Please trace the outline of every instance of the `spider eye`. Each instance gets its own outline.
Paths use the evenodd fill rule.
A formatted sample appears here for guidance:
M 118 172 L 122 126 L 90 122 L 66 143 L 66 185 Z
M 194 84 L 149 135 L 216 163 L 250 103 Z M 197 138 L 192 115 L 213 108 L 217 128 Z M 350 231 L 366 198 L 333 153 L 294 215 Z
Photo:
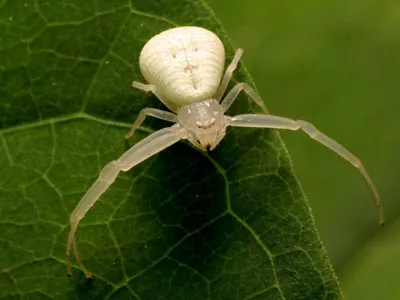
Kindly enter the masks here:
M 211 118 L 211 119 L 204 121 L 197 121 L 196 124 L 199 128 L 203 129 L 207 129 L 211 127 L 215 124 L 216 120 L 215 118 Z

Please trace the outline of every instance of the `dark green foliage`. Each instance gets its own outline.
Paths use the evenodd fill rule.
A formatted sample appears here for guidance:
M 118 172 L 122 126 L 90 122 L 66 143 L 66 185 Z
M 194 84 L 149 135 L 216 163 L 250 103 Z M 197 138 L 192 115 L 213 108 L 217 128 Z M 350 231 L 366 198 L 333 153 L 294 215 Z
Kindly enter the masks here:
M 142 80 L 137 64 L 138 56 L 143 45 L 153 35 L 170 27 L 189 24 L 203 26 L 216 32 L 226 42 L 229 60 L 234 51 L 222 29 L 202 2 L 196 1 L 89 1 L 14 1 L 0 1 L 0 290 L 0 299 L 286 299 L 340 299 L 340 294 L 336 280 L 316 232 L 307 202 L 293 173 L 287 153 L 276 131 L 241 129 L 229 130 L 227 136 L 216 150 L 207 154 L 200 153 L 184 143 L 179 143 L 128 172 L 121 175 L 84 219 L 78 232 L 78 242 L 84 262 L 95 277 L 93 281 L 86 281 L 78 269 L 74 269 L 74 276 L 67 279 L 65 265 L 65 248 L 70 213 L 106 163 L 122 154 L 129 147 L 122 137 L 140 110 L 146 106 L 163 107 L 155 98 L 130 88 L 131 80 Z M 129 143 L 133 144 L 151 132 L 168 124 L 148 120 L 146 130 L 139 131 Z M 232 108 L 231 113 L 253 111 L 254 106 L 242 96 Z M 245 69 L 241 66 L 234 79 L 252 83 Z

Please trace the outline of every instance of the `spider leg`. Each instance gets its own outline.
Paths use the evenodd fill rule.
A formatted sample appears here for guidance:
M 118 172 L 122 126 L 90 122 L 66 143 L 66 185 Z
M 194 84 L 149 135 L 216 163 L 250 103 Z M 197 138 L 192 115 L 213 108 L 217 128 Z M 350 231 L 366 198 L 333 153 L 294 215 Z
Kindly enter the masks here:
M 242 90 L 259 106 L 260 106 L 265 114 L 269 114 L 269 112 L 263 101 L 259 95 L 246 83 L 242 82 L 238 83 L 231 89 L 222 102 L 221 105 L 225 113 L 236 99 L 238 95 Z
M 79 252 L 76 243 L 76 232 L 80 221 L 99 198 L 116 179 L 120 171 L 127 171 L 141 162 L 172 145 L 182 139 L 186 138 L 186 130 L 177 125 L 172 125 L 174 126 L 162 129 L 150 135 L 135 145 L 122 155 L 119 159 L 112 161 L 105 166 L 101 171 L 98 178 L 80 201 L 72 213 L 70 219 L 70 231 L 66 247 L 66 261 L 68 274 L 72 275 L 72 269 L 70 259 L 70 254 L 72 248 L 77 261 L 87 277 L 91 279 L 91 275 L 81 262 Z
M 262 128 L 270 128 L 294 130 L 303 130 L 308 136 L 332 150 L 337 154 L 349 162 L 360 171 L 365 180 L 371 189 L 375 199 L 375 202 L 379 209 L 379 225 L 384 225 L 383 213 L 380 196 L 371 178 L 359 159 L 353 154 L 341 145 L 321 132 L 313 125 L 307 121 L 299 120 L 296 121 L 291 119 L 272 115 L 250 114 L 245 114 L 232 117 L 226 117 L 227 123 L 230 126 Z
M 165 98 L 154 85 L 150 84 L 145 84 L 135 81 L 132 82 L 132 87 L 141 90 L 145 92 L 151 92 L 171 111 L 176 113 L 179 107 L 175 104 L 172 103 Z
M 167 121 L 175 123 L 178 121 L 177 116 L 173 113 L 166 111 L 161 110 L 152 108 L 146 108 L 141 110 L 137 118 L 133 124 L 130 130 L 125 136 L 126 140 L 133 136 L 137 128 L 142 124 L 146 117 L 146 116 L 150 116 Z
M 240 48 L 236 51 L 235 55 L 230 64 L 227 68 L 225 72 L 219 87 L 213 98 L 217 101 L 220 102 L 226 90 L 233 73 L 237 67 L 237 65 L 244 51 Z

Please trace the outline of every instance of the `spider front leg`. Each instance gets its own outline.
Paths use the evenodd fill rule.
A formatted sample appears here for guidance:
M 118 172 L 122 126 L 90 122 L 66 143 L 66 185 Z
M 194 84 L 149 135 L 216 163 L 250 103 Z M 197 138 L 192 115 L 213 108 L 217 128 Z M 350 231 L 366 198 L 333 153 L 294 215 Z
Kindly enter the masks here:
M 379 225 L 384 225 L 383 213 L 382 209 L 381 200 L 374 183 L 359 159 L 353 154 L 338 143 L 318 130 L 314 125 L 306 121 L 298 120 L 297 121 L 282 117 L 270 115 L 250 114 L 245 114 L 243 115 L 239 115 L 232 117 L 226 117 L 228 127 L 229 126 L 261 128 L 270 128 L 294 130 L 303 130 L 308 136 L 334 151 L 337 154 L 349 162 L 360 171 L 362 175 L 371 189 L 375 198 L 375 202 L 379 209 Z
M 66 247 L 66 262 L 68 275 L 72 274 L 70 254 L 72 248 L 77 262 L 84 272 L 87 278 L 91 278 L 91 274 L 84 266 L 81 261 L 76 241 L 76 232 L 80 221 L 99 198 L 108 188 L 114 182 L 120 171 L 127 171 L 141 162 L 172 145 L 182 139 L 187 138 L 186 130 L 179 125 L 172 125 L 174 126 L 162 129 L 150 135 L 135 145 L 122 155 L 119 159 L 112 161 L 105 166 L 101 171 L 98 178 L 80 201 L 72 213 L 70 219 L 70 231 Z
M 141 110 L 137 118 L 133 124 L 129 132 L 125 135 L 125 139 L 128 139 L 133 136 L 137 128 L 142 124 L 146 117 L 147 116 L 149 116 L 171 122 L 176 123 L 178 120 L 176 115 L 170 112 L 152 108 L 146 108 Z

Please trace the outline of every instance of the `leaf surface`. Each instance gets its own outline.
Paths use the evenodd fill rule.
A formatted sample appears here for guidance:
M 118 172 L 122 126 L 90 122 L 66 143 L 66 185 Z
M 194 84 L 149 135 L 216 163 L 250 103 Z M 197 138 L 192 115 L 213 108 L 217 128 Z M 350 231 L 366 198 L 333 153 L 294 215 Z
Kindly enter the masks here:
M 325 133 L 342 144 L 359 158 L 371 176 L 382 198 L 386 224 L 384 230 L 376 225 L 376 207 L 372 204 L 372 194 L 359 172 L 340 157 L 301 134 L 293 132 L 281 132 L 293 161 L 295 171 L 310 202 L 319 232 L 337 274 L 346 300 L 375 299 L 386 300 L 399 299 L 400 287 L 394 282 L 398 278 L 399 270 L 393 261 L 398 253 L 398 243 L 395 237 L 399 222 L 400 210 L 398 175 L 400 141 L 397 122 L 400 111 L 398 96 L 400 92 L 400 19 L 397 15 L 399 0 L 361 2 L 357 0 L 341 0 L 328 3 L 311 0 L 302 1 L 289 6 L 284 1 L 252 0 L 246 2 L 245 11 L 238 0 L 215 0 L 210 3 L 236 45 L 246 45 L 244 60 L 270 110 L 276 114 L 310 121 Z
M 0 299 L 340 299 L 340 294 L 337 283 L 316 231 L 308 204 L 292 171 L 288 155 L 276 131 L 241 129 L 228 130 L 227 136 L 216 150 L 210 153 L 200 153 L 184 143 L 177 144 L 120 176 L 82 221 L 78 234 L 78 242 L 84 262 L 94 276 L 94 281 L 86 281 L 78 268 L 74 270 L 74 278 L 67 278 L 65 267 L 65 245 L 69 227 L 69 215 L 106 163 L 118 157 L 132 145 L 150 132 L 169 125 L 148 119 L 144 128 L 127 144 L 122 138 L 141 109 L 148 106 L 163 108 L 156 98 L 133 89 L 129 86 L 133 79 L 143 81 L 137 63 L 141 48 L 150 37 L 168 28 L 189 24 L 205 27 L 217 33 L 226 44 L 229 61 L 234 52 L 223 30 L 202 1 L 61 1 L 0 1 Z M 241 96 L 230 110 L 230 114 L 257 111 L 247 98 Z M 235 81 L 252 82 L 242 65 L 235 75 Z

